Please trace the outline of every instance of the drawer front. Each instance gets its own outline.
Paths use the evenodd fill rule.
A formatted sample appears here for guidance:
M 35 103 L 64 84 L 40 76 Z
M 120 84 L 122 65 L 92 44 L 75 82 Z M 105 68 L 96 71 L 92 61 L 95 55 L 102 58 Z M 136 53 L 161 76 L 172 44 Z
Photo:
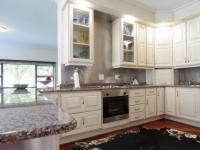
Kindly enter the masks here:
M 142 104 L 138 105 L 130 106 L 130 114 L 133 114 L 139 112 L 145 112 L 145 104 Z
M 101 109 L 101 100 L 99 95 L 88 95 L 90 96 L 85 96 L 84 99 L 84 105 L 85 111 L 88 111 Z
M 75 113 L 84 111 L 84 104 L 83 106 L 84 102 L 84 99 L 81 97 L 76 96 L 78 97 L 64 97 L 63 95 L 62 99 L 62 103 L 61 105 L 63 110 L 70 113 Z
M 129 92 L 129 96 L 131 97 L 140 96 L 145 96 L 145 89 L 138 89 L 134 90 L 130 90 Z
M 144 104 L 145 102 L 145 96 L 140 96 L 142 97 L 130 97 L 129 100 L 129 104 L 132 105 Z
M 148 88 L 150 89 L 146 89 L 146 95 L 156 95 L 156 88 Z
M 139 112 L 137 113 L 131 114 L 130 116 L 130 120 L 133 121 L 145 119 L 145 112 Z

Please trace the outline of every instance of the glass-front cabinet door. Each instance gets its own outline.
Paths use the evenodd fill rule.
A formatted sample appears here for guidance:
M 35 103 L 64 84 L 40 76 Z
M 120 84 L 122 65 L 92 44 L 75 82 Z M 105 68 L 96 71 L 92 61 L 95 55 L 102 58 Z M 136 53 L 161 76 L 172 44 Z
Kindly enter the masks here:
M 123 46 L 122 50 L 123 52 L 123 56 L 122 61 L 125 63 L 134 63 L 135 61 L 135 54 L 136 56 L 135 51 L 135 24 L 126 22 L 122 20 L 122 30 L 123 34 L 122 37 L 123 41 L 121 42 L 123 42 Z
M 64 59 L 65 65 L 92 65 L 93 63 L 93 35 L 93 25 L 94 21 L 93 16 L 93 10 L 88 8 L 82 7 L 72 4 L 68 4 L 65 8 L 64 15 L 63 15 L 66 20 L 66 22 L 61 24 L 63 25 L 64 23 L 64 41 L 63 39 L 64 49 Z
M 136 61 L 137 57 L 136 50 L 136 24 L 132 21 L 128 21 L 122 18 L 118 18 L 112 22 L 112 67 L 115 68 L 133 68 L 135 67 L 137 62 Z

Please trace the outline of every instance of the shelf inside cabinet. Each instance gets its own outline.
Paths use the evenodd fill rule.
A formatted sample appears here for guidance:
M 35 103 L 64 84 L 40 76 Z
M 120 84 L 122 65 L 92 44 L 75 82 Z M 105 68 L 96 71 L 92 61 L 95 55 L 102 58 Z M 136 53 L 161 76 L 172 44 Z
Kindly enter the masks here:
M 125 34 L 122 35 L 126 37 L 134 38 L 134 36 Z
M 87 43 L 75 42 L 72 43 L 75 45 L 80 45 L 85 46 L 89 46 L 89 44 Z
M 124 52 L 133 53 L 135 51 L 131 50 L 124 49 Z
M 89 26 L 84 24 L 77 23 L 73 23 L 74 26 L 81 28 L 89 28 Z

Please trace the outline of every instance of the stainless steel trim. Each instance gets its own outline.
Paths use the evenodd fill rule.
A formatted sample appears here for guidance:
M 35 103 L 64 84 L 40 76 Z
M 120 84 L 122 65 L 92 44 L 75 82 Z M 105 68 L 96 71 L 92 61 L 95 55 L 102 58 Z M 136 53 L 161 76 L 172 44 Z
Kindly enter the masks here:
M 111 117 L 105 118 L 103 118 L 103 123 L 107 123 L 115 121 L 118 121 L 124 119 L 128 119 L 129 117 L 129 115 L 127 114 L 123 114 L 125 115 L 119 115 Z

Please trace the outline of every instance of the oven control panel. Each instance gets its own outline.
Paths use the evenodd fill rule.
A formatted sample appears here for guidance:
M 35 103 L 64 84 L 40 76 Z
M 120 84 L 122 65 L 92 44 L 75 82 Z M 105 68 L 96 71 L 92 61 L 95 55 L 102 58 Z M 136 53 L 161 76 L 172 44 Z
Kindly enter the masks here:
M 121 96 L 128 95 L 128 90 L 126 89 L 106 89 L 108 90 L 103 90 L 102 92 L 102 96 L 105 97 L 110 97 Z

